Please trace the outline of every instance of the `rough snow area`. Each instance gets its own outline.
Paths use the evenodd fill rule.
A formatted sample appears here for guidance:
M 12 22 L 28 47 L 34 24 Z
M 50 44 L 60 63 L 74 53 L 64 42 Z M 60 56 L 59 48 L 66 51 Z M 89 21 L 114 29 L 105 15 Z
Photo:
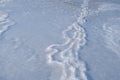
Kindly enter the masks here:
M 0 0 L 0 80 L 119 80 L 120 78 L 120 32 L 120 0 L 33 0 Z

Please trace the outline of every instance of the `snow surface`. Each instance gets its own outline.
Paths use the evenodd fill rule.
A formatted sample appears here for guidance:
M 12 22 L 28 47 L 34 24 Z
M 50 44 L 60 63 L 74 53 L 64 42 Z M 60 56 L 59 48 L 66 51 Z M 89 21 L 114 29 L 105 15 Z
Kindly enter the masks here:
M 0 80 L 120 80 L 120 23 L 120 0 L 33 0 L 0 0 Z

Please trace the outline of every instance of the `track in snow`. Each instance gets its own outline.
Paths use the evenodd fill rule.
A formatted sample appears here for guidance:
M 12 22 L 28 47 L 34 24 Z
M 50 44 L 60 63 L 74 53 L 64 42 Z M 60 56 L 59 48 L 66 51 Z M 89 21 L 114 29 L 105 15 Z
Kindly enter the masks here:
M 89 2 L 88 0 L 84 0 L 82 5 L 81 6 L 82 9 L 80 15 L 77 20 L 76 22 L 72 23 L 72 25 L 68 26 L 68 28 L 62 32 L 63 34 L 63 38 L 67 41 L 63 44 L 53 44 L 49 46 L 48 46 L 46 50 L 48 59 L 48 63 L 53 64 L 57 64 L 61 65 L 62 69 L 63 67 L 63 72 L 60 80 L 87 80 L 87 77 L 85 73 L 86 71 L 86 66 L 84 61 L 78 57 L 79 55 L 78 50 L 82 47 L 80 46 L 84 46 L 86 42 L 86 35 L 85 30 L 81 27 L 85 24 L 86 20 L 87 19 L 85 19 L 88 14 L 88 2 Z

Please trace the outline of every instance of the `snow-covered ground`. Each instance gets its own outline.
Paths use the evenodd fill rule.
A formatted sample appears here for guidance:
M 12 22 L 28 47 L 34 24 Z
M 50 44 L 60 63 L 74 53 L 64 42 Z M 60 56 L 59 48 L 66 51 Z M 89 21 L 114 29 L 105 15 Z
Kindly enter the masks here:
M 0 0 L 0 80 L 119 80 L 120 78 L 120 32 L 120 0 L 33 0 Z

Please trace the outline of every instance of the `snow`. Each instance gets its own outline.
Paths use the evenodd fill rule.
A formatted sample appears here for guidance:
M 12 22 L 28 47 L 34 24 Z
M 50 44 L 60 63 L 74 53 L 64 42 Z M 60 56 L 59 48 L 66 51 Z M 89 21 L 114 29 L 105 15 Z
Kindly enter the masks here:
M 120 76 L 120 67 L 119 69 L 120 63 L 120 25 L 120 0 L 33 0 L 0 0 L 0 80 L 119 80 Z

